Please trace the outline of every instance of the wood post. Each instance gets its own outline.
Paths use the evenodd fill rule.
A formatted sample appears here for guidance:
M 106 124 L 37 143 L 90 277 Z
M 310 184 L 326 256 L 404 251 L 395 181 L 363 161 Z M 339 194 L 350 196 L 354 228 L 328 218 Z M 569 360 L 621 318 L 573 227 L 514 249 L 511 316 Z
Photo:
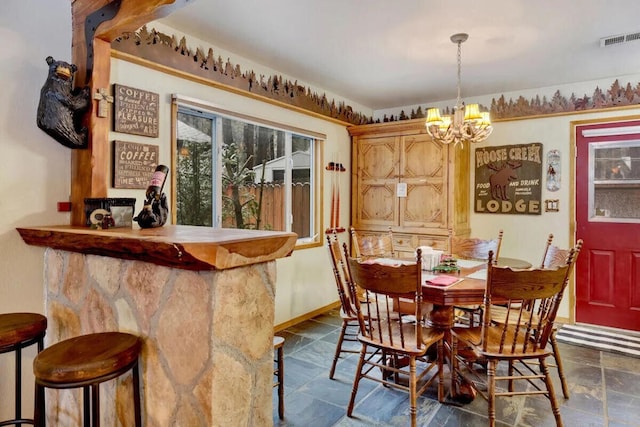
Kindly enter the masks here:
M 172 11 L 185 5 L 188 0 L 72 0 L 72 61 L 78 68 L 75 78 L 76 86 L 81 87 L 87 85 L 91 88 L 91 99 L 99 88 L 110 88 L 110 66 L 111 42 L 123 33 L 134 31 L 149 22 L 167 15 Z M 85 225 L 83 206 L 85 197 L 107 197 L 109 160 L 109 136 L 111 117 L 97 117 L 97 101 L 93 100 L 92 105 L 85 118 L 85 125 L 88 129 L 88 148 L 73 150 L 71 158 L 71 202 L 72 206 L 71 225 Z M 113 18 L 101 22 L 92 14 L 102 9 L 115 14 Z M 93 35 L 88 44 L 85 34 Z M 90 22 L 86 23 L 89 16 Z

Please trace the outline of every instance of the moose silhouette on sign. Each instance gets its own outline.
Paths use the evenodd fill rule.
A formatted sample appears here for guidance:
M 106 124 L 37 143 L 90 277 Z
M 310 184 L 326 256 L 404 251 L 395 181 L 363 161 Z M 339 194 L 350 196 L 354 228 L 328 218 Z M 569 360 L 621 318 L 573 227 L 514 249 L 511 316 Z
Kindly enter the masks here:
M 508 200 L 507 190 L 510 182 L 518 179 L 518 176 L 514 170 L 522 166 L 522 162 L 510 161 L 505 161 L 499 166 L 495 163 L 488 163 L 487 167 L 495 172 L 490 175 L 489 179 L 491 194 L 492 198 L 498 200 Z

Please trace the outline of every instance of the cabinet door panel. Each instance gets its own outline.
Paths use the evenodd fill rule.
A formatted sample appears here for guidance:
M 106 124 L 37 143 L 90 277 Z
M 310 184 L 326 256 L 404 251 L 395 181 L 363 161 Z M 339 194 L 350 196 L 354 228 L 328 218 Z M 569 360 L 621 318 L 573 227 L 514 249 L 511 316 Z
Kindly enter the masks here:
M 356 227 L 378 225 L 387 227 L 397 225 L 399 217 L 396 189 L 399 173 L 399 137 L 390 137 L 363 138 L 358 141 L 357 181 L 356 192 L 353 196 L 357 203 L 355 214 Z
M 397 224 L 397 199 L 395 196 L 395 185 L 392 186 L 383 184 L 361 184 L 359 193 L 356 195 L 360 209 L 357 213 L 357 224 L 376 225 L 391 226 Z
M 446 174 L 444 173 L 448 158 L 448 152 L 442 144 L 433 141 L 427 135 L 412 135 L 404 138 L 402 142 L 401 182 L 407 182 L 407 197 L 400 199 L 400 226 L 408 228 L 447 228 L 447 219 Z
M 413 178 L 428 178 L 437 180 L 441 183 L 444 179 L 444 173 L 447 162 L 447 155 L 448 151 L 442 144 L 432 141 L 431 138 L 425 135 L 417 135 L 413 136 L 408 136 L 403 139 L 403 145 L 402 150 L 403 154 L 401 168 L 403 180 L 410 180 Z
M 361 179 L 368 180 L 375 179 L 392 179 L 397 180 L 398 174 L 398 153 L 397 149 L 398 145 L 397 141 L 395 137 L 389 138 L 378 138 L 364 139 L 360 141 L 358 166 Z
M 401 219 L 400 226 L 408 228 L 446 228 L 446 212 L 447 204 L 442 184 L 425 182 L 408 183 L 407 192 L 407 197 L 401 199 L 400 207 Z

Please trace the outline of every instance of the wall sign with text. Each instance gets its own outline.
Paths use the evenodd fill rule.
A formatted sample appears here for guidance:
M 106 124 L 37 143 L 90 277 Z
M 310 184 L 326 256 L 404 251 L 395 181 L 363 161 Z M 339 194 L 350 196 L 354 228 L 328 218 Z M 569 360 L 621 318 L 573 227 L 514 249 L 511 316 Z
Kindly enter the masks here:
M 113 188 L 140 189 L 146 189 L 158 163 L 159 146 L 155 145 L 144 144 L 120 141 L 114 141 L 113 151 L 114 155 L 113 170 Z
M 114 84 L 114 130 L 118 132 L 153 137 L 158 137 L 159 119 L 159 94 L 118 84 Z
M 475 169 L 474 204 L 474 212 L 481 213 L 528 214 L 536 215 L 541 214 L 542 162 L 542 143 L 532 143 L 528 144 L 476 148 L 474 157 Z

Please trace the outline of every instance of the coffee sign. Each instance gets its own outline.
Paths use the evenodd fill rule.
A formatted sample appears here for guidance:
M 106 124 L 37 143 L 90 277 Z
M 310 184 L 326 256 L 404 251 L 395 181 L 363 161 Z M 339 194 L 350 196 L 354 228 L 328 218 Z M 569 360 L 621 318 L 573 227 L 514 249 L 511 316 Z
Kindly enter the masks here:
M 114 84 L 114 106 L 115 111 L 114 118 L 114 131 L 119 132 L 154 137 L 158 137 L 159 119 L 159 94 L 118 84 Z
M 143 144 L 121 141 L 114 141 L 114 153 L 113 188 L 142 189 L 146 189 L 158 163 L 159 147 L 156 145 Z
M 541 214 L 542 157 L 542 143 L 531 143 L 529 144 L 501 146 L 478 148 L 475 152 L 475 163 L 474 212 L 481 213 L 530 214 Z

